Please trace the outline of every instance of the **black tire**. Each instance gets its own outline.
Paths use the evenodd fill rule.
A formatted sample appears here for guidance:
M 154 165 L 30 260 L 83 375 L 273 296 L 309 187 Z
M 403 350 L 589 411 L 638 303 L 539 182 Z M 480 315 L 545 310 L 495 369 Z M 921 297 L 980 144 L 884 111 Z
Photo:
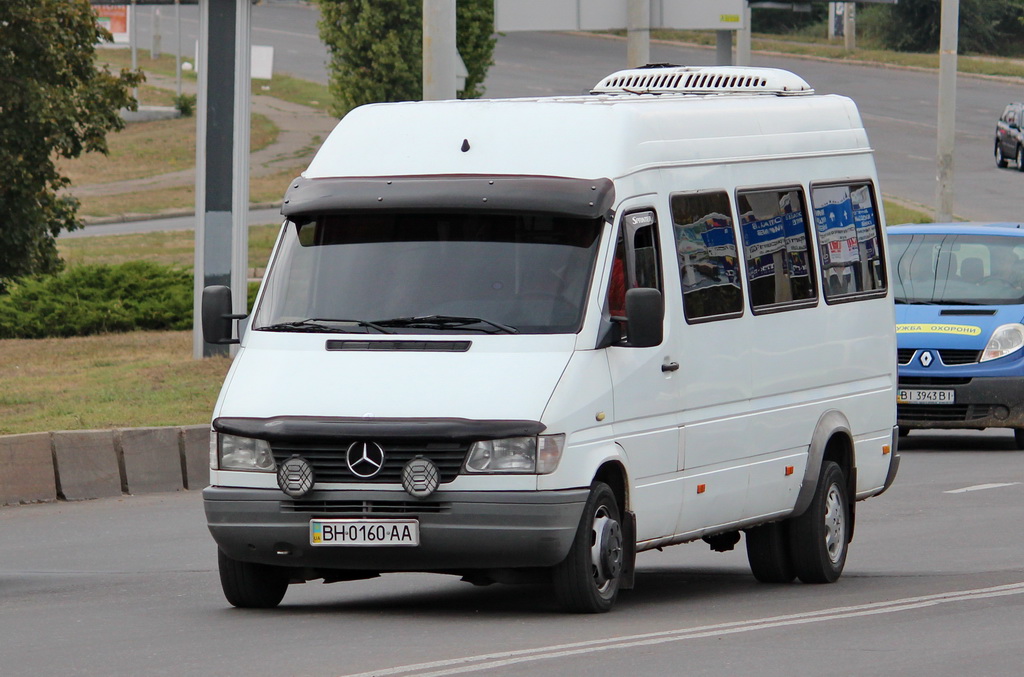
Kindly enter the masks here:
M 755 578 L 761 583 L 790 583 L 796 575 L 789 552 L 787 526 L 786 522 L 775 522 L 747 530 L 745 536 L 748 562 Z
M 225 597 L 230 604 L 239 608 L 274 608 L 280 603 L 288 587 L 290 576 L 286 568 L 234 560 L 218 550 L 218 563 L 222 587 Z
M 848 495 L 845 476 L 837 464 L 827 460 L 822 466 L 817 486 L 809 508 L 801 515 L 789 521 L 790 554 L 796 575 L 805 583 L 832 583 L 841 576 L 847 556 L 850 521 Z
M 1016 153 L 1016 157 L 1017 169 L 1020 172 L 1024 172 L 1024 146 L 1018 145 Z
M 1015 448 L 1019 450 L 1024 450 L 1024 429 L 1014 429 L 1014 438 Z
M 610 611 L 615 602 L 618 594 L 625 553 L 623 545 L 619 506 L 614 494 L 608 485 L 601 482 L 593 482 L 573 543 L 565 560 L 554 567 L 552 578 L 556 597 L 560 605 L 567 611 L 582 613 L 598 613 Z
M 995 148 L 995 161 L 998 168 L 1005 168 L 1008 166 L 1008 162 L 1007 158 L 1003 154 L 1000 145 L 998 141 L 996 141 Z

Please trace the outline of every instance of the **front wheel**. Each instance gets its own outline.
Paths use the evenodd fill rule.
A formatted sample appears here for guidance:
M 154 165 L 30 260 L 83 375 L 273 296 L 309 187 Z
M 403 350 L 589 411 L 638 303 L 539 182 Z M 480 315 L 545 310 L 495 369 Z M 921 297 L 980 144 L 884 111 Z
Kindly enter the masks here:
M 625 554 L 619 507 L 614 494 L 609 486 L 601 482 L 594 482 L 592 486 L 574 539 L 567 557 L 553 569 L 553 580 L 556 597 L 563 608 L 568 611 L 583 613 L 597 613 L 610 611 L 618 595 Z
M 1008 164 L 1007 158 L 1003 155 L 1002 150 L 998 141 L 997 141 L 995 145 L 995 158 L 996 164 L 998 168 L 1006 168 Z
M 1024 172 L 1024 146 L 1018 145 L 1016 153 L 1016 158 L 1017 168 L 1019 172 Z
M 241 608 L 272 608 L 277 606 L 283 598 L 289 584 L 290 577 L 286 568 L 235 560 L 218 550 L 218 561 L 221 584 L 226 599 L 231 605 Z
M 831 583 L 839 578 L 845 565 L 848 547 L 848 531 L 850 523 L 848 496 L 845 477 L 839 466 L 831 461 L 825 461 L 822 466 L 817 486 L 810 505 L 804 514 L 790 520 L 790 553 L 796 575 L 805 583 Z

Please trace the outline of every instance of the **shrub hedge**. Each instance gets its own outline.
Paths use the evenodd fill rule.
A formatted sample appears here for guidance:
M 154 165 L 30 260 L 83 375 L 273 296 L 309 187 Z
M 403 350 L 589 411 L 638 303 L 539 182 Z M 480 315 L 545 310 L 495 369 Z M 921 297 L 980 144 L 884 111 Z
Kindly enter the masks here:
M 32 338 L 65 337 L 137 330 L 182 330 L 192 328 L 193 276 L 190 270 L 165 266 L 147 262 L 129 262 L 117 265 L 81 265 L 51 276 L 22 280 L 9 287 L 9 293 L 0 297 L 0 338 Z

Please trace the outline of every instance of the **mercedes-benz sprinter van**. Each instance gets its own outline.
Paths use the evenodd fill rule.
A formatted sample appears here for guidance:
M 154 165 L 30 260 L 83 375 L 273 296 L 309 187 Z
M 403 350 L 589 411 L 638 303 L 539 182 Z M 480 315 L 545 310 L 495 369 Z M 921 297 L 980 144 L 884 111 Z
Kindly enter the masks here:
M 871 148 L 852 100 L 818 94 L 792 73 L 769 69 L 658 67 L 618 72 L 602 80 L 590 95 L 527 99 L 390 103 L 358 107 L 343 119 L 283 199 L 284 222 L 252 312 L 235 335 L 227 288 L 206 289 L 203 314 L 207 342 L 241 341 L 212 418 L 211 486 L 202 492 L 227 600 L 239 607 L 274 607 L 292 582 L 356 580 L 402 570 L 454 574 L 474 583 L 539 581 L 551 584 L 562 607 L 579 612 L 605 612 L 633 582 L 636 553 L 702 539 L 718 551 L 732 549 L 743 533 L 751 570 L 762 581 L 832 582 L 841 576 L 853 534 L 856 502 L 883 493 L 896 475 L 896 347 L 883 218 Z

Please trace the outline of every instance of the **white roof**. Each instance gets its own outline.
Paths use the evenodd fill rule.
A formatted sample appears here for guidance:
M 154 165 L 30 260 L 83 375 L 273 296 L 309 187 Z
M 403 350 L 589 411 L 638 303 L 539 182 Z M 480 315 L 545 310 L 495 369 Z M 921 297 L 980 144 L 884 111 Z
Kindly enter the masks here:
M 303 175 L 309 178 L 349 176 L 388 176 L 466 174 L 516 174 L 615 179 L 650 166 L 718 162 L 727 159 L 815 154 L 849 151 L 868 152 L 869 144 L 854 102 L 836 95 L 768 96 L 761 94 L 612 94 L 524 99 L 411 102 L 365 105 L 350 112 L 336 127 Z

